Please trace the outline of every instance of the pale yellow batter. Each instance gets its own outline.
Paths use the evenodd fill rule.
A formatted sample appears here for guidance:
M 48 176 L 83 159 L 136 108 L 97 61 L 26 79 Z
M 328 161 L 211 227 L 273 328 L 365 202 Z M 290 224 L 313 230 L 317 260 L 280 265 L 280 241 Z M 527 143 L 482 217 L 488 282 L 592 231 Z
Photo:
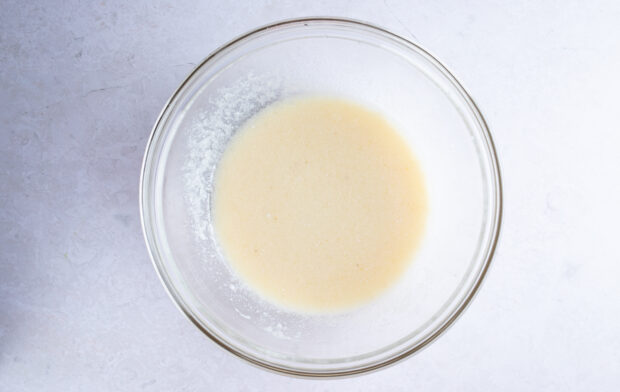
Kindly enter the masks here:
M 407 266 L 423 232 L 426 214 L 426 193 L 422 173 L 405 141 L 380 115 L 352 102 L 334 98 L 306 97 L 278 102 L 268 107 L 249 120 L 233 139 L 223 156 L 216 173 L 213 207 L 214 228 L 224 254 L 240 277 L 265 298 L 286 307 L 303 311 L 333 311 L 356 305 L 374 297 L 395 281 Z

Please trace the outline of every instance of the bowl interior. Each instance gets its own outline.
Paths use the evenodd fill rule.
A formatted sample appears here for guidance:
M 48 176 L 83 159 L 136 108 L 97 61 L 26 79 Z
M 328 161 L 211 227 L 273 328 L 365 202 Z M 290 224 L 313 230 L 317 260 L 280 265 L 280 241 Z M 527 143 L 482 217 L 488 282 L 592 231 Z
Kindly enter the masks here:
M 192 73 L 167 105 L 156 126 L 145 159 L 142 188 L 143 218 L 147 242 L 162 280 L 179 306 L 202 330 L 231 351 L 267 367 L 299 374 L 342 374 L 379 366 L 423 346 L 443 330 L 464 307 L 480 282 L 493 251 L 499 223 L 499 177 L 492 144 L 482 117 L 464 91 L 442 65 L 420 48 L 379 29 L 351 21 L 314 19 L 288 22 L 264 28 L 231 43 L 211 56 Z M 381 112 L 402 133 L 419 160 L 426 177 L 429 208 L 427 227 L 423 242 L 405 275 L 389 291 L 364 306 L 341 313 L 317 315 L 299 314 L 282 310 L 257 296 L 236 278 L 219 252 L 211 224 L 211 197 L 214 170 L 228 141 L 244 121 L 271 102 L 303 94 L 319 94 L 348 98 Z

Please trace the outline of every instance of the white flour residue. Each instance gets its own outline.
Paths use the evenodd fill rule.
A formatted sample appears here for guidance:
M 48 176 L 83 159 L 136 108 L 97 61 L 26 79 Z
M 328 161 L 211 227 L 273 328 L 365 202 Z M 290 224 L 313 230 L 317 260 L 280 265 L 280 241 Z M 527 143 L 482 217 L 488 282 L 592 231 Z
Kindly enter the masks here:
M 207 240 L 209 233 L 209 226 L 210 222 L 209 209 L 215 166 L 232 134 L 249 118 L 258 111 L 276 99 L 279 94 L 279 84 L 275 78 L 250 74 L 228 86 L 218 89 L 209 100 L 204 112 L 200 113 L 188 131 L 187 146 L 188 154 L 183 167 L 186 191 L 185 196 L 196 237 L 200 240 Z
M 286 332 L 287 328 L 279 322 L 274 325 L 270 325 L 264 328 L 265 331 L 280 339 L 291 340 L 291 337 L 287 336 Z

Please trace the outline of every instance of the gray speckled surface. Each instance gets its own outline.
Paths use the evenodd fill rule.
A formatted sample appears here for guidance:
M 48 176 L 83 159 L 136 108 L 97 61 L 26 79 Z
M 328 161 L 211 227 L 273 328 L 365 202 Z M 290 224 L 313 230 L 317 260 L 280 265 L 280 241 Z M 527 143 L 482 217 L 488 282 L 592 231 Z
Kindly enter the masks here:
M 422 1 L 298 2 L 255 1 L 244 4 L 180 1 L 6 2 L 0 8 L 0 391 L 188 390 L 378 390 L 616 390 L 620 385 L 620 308 L 618 226 L 620 211 L 618 104 L 620 57 L 620 5 L 615 1 L 512 2 L 501 7 L 494 2 Z M 441 339 L 420 354 L 389 369 L 358 378 L 330 381 L 298 380 L 267 373 L 243 363 L 211 343 L 178 312 L 163 290 L 149 261 L 141 234 L 137 199 L 140 164 L 147 137 L 163 103 L 190 69 L 213 49 L 249 29 L 275 20 L 304 15 L 341 15 L 367 20 L 418 40 L 441 58 L 463 81 L 482 108 L 494 132 L 504 172 L 506 197 L 505 220 L 500 247 L 487 281 L 469 310 Z

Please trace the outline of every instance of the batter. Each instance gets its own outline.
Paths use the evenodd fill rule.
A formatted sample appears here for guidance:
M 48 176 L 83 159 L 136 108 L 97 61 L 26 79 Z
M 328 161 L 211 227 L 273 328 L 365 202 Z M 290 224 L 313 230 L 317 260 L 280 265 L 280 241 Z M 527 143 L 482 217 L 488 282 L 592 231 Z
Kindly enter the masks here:
M 251 287 L 265 298 L 286 308 L 309 312 L 341 310 L 368 301 L 389 287 L 406 269 L 423 234 L 427 203 L 423 175 L 407 144 L 381 115 L 353 102 L 326 97 L 302 97 L 278 102 L 264 109 L 248 121 L 231 140 L 216 171 L 213 205 L 214 228 L 223 253 L 239 276 Z

